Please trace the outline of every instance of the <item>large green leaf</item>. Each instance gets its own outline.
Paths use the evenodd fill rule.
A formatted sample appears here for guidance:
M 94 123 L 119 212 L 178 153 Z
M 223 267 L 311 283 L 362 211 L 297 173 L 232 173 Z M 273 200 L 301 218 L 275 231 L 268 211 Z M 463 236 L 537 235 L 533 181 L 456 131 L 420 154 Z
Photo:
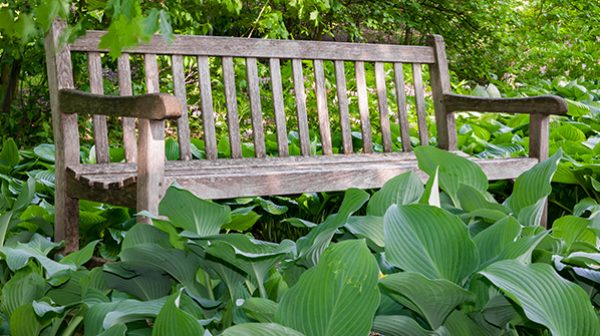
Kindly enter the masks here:
M 41 298 L 48 288 L 48 286 L 43 278 L 36 273 L 24 271 L 17 272 L 2 288 L 1 303 L 2 312 L 7 316 L 11 316 L 18 307 L 28 303 L 30 303 Z
M 274 323 L 246 323 L 231 327 L 225 330 L 220 336 L 303 336 L 305 335 L 293 329 Z
M 65 264 L 71 264 L 77 266 L 81 266 L 87 262 L 93 257 L 93 253 L 96 246 L 100 240 L 96 240 L 89 243 L 82 249 L 71 253 L 66 256 L 60 260 L 60 263 Z
M 13 206 L 14 211 L 22 210 L 28 206 L 34 198 L 36 189 L 36 181 L 34 177 L 29 177 L 27 181 L 23 185 L 15 202 Z
M 366 238 L 370 242 L 375 245 L 381 248 L 385 247 L 384 237 L 383 220 L 383 216 L 351 216 L 347 221 L 344 227 L 354 235 L 359 238 Z
M 154 327 L 152 331 L 152 335 L 159 336 L 166 335 L 193 336 L 204 335 L 205 331 L 200 322 L 196 318 L 185 311 L 179 306 L 182 293 L 180 292 L 169 297 L 168 299 L 160 311 L 155 321 Z
M 429 331 L 420 326 L 417 321 L 408 316 L 400 315 L 389 315 L 387 316 L 384 315 L 380 316 L 376 316 L 373 325 L 373 330 L 386 336 L 446 336 L 445 327 L 441 327 L 435 331 Z
M 522 212 L 530 211 L 536 213 L 535 209 L 540 207 L 539 203 L 549 195 L 551 191 L 551 181 L 562 155 L 562 151 L 558 150 L 552 157 L 538 164 L 529 170 L 520 175 L 516 180 L 511 196 L 506 200 L 506 204 L 515 214 L 520 216 Z M 525 225 L 538 224 L 530 222 L 539 216 L 535 216 L 531 220 L 531 216 L 527 216 L 529 219 L 527 223 L 520 223 Z
M 358 211 L 369 198 L 369 194 L 363 190 L 355 189 L 348 189 L 345 193 L 343 201 L 337 214 L 332 214 L 321 224 L 313 228 L 308 234 L 297 241 L 298 257 L 301 263 L 308 267 L 317 264 L 321 255 L 330 242 L 338 228 L 344 225 L 348 219 L 354 212 Z
M 16 144 L 12 138 L 8 138 L 10 139 L 4 141 L 2 146 L 2 150 L 0 152 L 0 173 L 7 174 L 19 163 L 20 159 L 18 148 Z
M 478 249 L 480 258 L 480 263 L 482 268 L 486 266 L 500 256 L 503 251 L 512 243 L 516 241 L 521 231 L 521 226 L 513 217 L 507 216 L 477 234 L 473 239 Z
M 42 330 L 42 325 L 39 321 L 32 307 L 32 303 L 27 303 L 17 308 L 10 316 L 10 334 L 16 336 L 28 336 L 39 335 Z
M 277 311 L 278 307 L 278 303 L 265 298 L 251 297 L 244 301 L 242 308 L 247 315 L 257 321 L 263 323 L 270 323 L 275 321 L 275 315 Z
M 386 248 L 385 253 L 386 258 L 389 263 L 403 270 L 418 272 L 430 279 L 446 279 L 461 285 L 477 268 L 479 262 L 479 258 L 475 244 L 468 235 L 467 228 L 459 218 L 440 208 L 419 204 L 413 205 L 395 206 L 390 207 L 384 216 L 385 244 Z
M 159 206 L 159 213 L 168 217 L 174 225 L 188 231 L 190 231 L 200 236 L 206 236 L 218 234 L 222 226 L 230 221 L 231 212 L 228 206 L 221 205 L 208 201 L 199 198 L 189 191 L 176 186 L 171 186 L 167 191 Z
M 3 247 L 5 241 L 6 235 L 10 221 L 12 217 L 12 212 L 10 211 L 5 213 L 0 216 L 0 247 Z
M 143 265 L 126 263 L 121 262 L 119 263 L 113 263 L 105 265 L 103 271 L 103 277 L 108 288 L 115 289 L 129 294 L 141 300 L 151 300 L 160 298 L 168 295 L 171 290 L 172 284 L 171 277 L 163 271 L 145 267 Z
M 555 221 L 552 226 L 552 236 L 561 239 L 561 243 L 563 246 L 564 254 L 570 253 L 574 244 L 577 242 L 585 242 L 594 247 L 596 240 L 596 234 L 589 228 L 590 220 L 573 216 L 564 216 Z
M 475 163 L 468 159 L 438 148 L 421 146 L 414 149 L 419 163 L 419 168 L 432 177 L 438 169 L 440 187 L 450 196 L 455 205 L 459 205 L 458 195 L 460 186 L 462 184 L 468 185 L 484 193 L 488 187 L 488 182 L 487 177 L 480 167 Z
M 531 320 L 547 327 L 555 336 L 570 335 L 568 336 L 600 335 L 600 320 L 596 314 L 585 291 L 580 287 L 560 277 L 550 265 L 544 264 L 534 264 L 526 265 L 514 260 L 504 260 L 490 265 L 481 273 L 522 307 L 527 317 Z
M 277 322 L 312 336 L 339 336 L 367 335 L 371 328 L 373 318 L 379 302 L 380 296 L 377 286 L 378 270 L 377 263 L 369 251 L 364 240 L 349 240 L 331 246 L 324 252 L 320 261 L 315 267 L 303 273 L 298 282 L 286 292 L 280 303 L 276 318 Z
M 437 329 L 442 325 L 449 314 L 461 304 L 474 299 L 474 295 L 456 284 L 444 279 L 431 280 L 418 273 L 412 272 L 401 272 L 385 276 L 380 280 L 380 284 L 397 300 L 405 306 L 423 316 L 428 323 L 431 329 Z
M 367 205 L 367 214 L 374 216 L 383 216 L 390 205 L 395 204 L 401 205 L 414 203 L 418 201 L 424 191 L 423 184 L 417 175 L 413 172 L 407 172 L 391 179 L 384 184 L 381 189 L 374 194 Z
M 164 297 L 159 299 L 147 301 L 127 300 L 120 301 L 116 308 L 106 314 L 102 325 L 104 329 L 108 329 L 117 324 L 123 324 L 143 319 L 156 317 L 159 313 L 165 304 L 167 297 Z

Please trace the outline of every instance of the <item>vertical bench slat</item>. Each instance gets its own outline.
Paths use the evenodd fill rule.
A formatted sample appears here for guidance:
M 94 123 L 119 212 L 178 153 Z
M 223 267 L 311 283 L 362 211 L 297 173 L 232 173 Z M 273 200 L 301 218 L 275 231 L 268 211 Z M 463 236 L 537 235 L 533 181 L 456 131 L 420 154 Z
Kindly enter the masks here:
M 320 132 L 321 136 L 322 152 L 325 155 L 332 155 L 332 150 L 329 115 L 328 110 L 323 63 L 323 60 L 314 60 L 315 89 Z
M 204 136 L 206 159 L 211 160 L 216 160 L 218 155 L 216 141 L 216 134 L 214 120 L 214 115 L 212 95 L 212 90 L 210 80 L 210 73 L 208 57 L 206 56 L 199 56 L 198 59 L 199 81 L 201 100 L 201 104 Z
M 310 141 L 306 107 L 306 95 L 304 85 L 304 78 L 302 70 L 302 60 L 298 59 L 292 59 L 292 66 L 294 85 L 295 99 L 297 108 L 298 130 L 302 156 L 310 156 Z
M 178 136 L 180 159 L 186 161 L 192 158 L 191 152 L 190 133 L 188 115 L 186 88 L 184 67 L 183 60 L 183 56 L 179 55 L 172 55 L 172 67 L 174 91 L 175 94 L 181 103 L 182 113 L 181 117 L 177 119 Z
M 364 62 L 360 61 L 355 61 L 355 70 L 356 80 L 358 99 L 358 104 L 361 122 L 361 126 L 363 142 L 363 153 L 372 153 L 372 141 L 370 121 L 369 114 L 367 90 L 366 83 Z
M 426 116 L 425 108 L 424 89 L 422 78 L 421 64 L 417 63 L 413 63 L 412 65 L 414 86 L 415 92 L 416 108 L 418 123 L 420 141 L 421 145 L 428 145 L 428 134 Z
M 282 86 L 280 67 L 280 60 L 277 58 L 271 58 L 269 61 L 273 102 L 273 106 L 275 115 L 276 130 L 278 145 L 278 153 L 281 158 L 289 155 L 288 150 L 287 134 L 285 113 L 284 112 L 284 106 Z
M 335 61 L 336 87 L 340 117 L 340 125 L 342 136 L 343 154 L 350 154 L 353 152 L 350 123 L 346 82 L 344 61 Z
M 246 58 L 247 78 L 249 94 L 252 119 L 252 127 L 253 131 L 255 155 L 258 159 L 266 156 L 265 142 L 264 137 L 263 122 L 259 83 L 257 65 L 257 59 L 252 57 Z
M 131 163 L 137 161 L 137 144 L 136 133 L 135 118 L 130 118 L 124 117 L 122 119 L 123 133 L 123 139 L 126 161 Z M 119 90 L 120 96 L 130 96 L 133 94 L 131 80 L 131 71 L 129 55 L 128 53 L 122 53 L 118 59 L 118 70 Z
M 376 87 L 378 99 L 378 105 L 384 152 L 392 152 L 392 143 L 388 108 L 388 104 L 387 97 L 385 76 L 384 67 L 384 63 L 376 62 L 375 65 L 375 73 Z
M 224 90 L 226 101 L 229 136 L 230 144 L 231 158 L 242 158 L 241 150 L 240 131 L 239 127 L 238 112 L 237 98 L 235 82 L 235 77 L 233 61 L 233 57 L 223 57 L 222 61 Z
M 109 163 L 108 146 L 108 131 L 107 127 L 106 116 L 94 115 L 93 118 L 94 136 L 94 140 L 96 156 L 96 162 L 101 163 Z M 96 52 L 88 52 L 88 65 L 90 88 L 91 93 L 103 95 L 104 93 L 103 84 L 102 67 L 100 53 Z
M 412 148 L 410 140 L 410 134 L 406 98 L 406 94 L 404 88 L 404 82 L 403 67 L 402 63 L 394 63 L 394 73 L 395 83 L 397 102 L 398 113 L 401 135 L 402 144 L 404 152 L 410 152 Z

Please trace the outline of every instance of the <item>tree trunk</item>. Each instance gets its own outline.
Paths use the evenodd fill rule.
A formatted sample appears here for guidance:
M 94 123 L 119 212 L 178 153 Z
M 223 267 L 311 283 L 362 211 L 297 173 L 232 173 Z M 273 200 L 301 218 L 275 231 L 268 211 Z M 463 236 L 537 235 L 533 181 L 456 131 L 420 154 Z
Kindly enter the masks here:
M 0 63 L 3 64 L 0 71 L 0 97 L 2 101 L 0 106 L 2 115 L 5 115 L 9 113 L 13 102 L 16 96 L 19 85 L 19 77 L 22 64 L 22 60 L 15 60 L 11 57 L 7 55 L 8 60 L 2 59 Z

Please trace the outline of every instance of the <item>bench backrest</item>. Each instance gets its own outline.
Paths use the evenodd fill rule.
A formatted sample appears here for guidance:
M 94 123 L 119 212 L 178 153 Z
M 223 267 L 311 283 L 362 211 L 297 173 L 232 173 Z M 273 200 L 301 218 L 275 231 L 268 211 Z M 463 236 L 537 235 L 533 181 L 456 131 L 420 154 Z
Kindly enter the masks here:
M 142 56 L 146 91 L 150 93 L 171 90 L 179 99 L 185 112 L 189 105 L 188 89 L 190 78 L 185 77 L 184 66 L 186 58 L 191 57 L 198 74 L 194 79 L 199 87 L 199 103 L 206 160 L 218 160 L 217 135 L 217 124 L 227 129 L 231 158 L 241 158 L 243 137 L 252 138 L 254 155 L 261 158 L 267 155 L 265 143 L 265 125 L 275 129 L 278 156 L 291 155 L 288 145 L 288 132 L 293 129 L 298 134 L 301 156 L 311 155 L 310 123 L 313 119 L 318 125 L 322 155 L 333 155 L 332 126 L 340 130 L 342 154 L 373 153 L 373 132 L 381 136 L 382 152 L 390 152 L 394 150 L 411 151 L 409 113 L 418 131 L 420 144 L 428 144 L 426 105 L 425 95 L 429 93 L 425 86 L 430 85 L 436 112 L 439 146 L 453 150 L 453 120 L 443 111 L 442 94 L 450 91 L 446 58 L 443 41 L 440 36 L 430 36 L 427 46 L 414 46 L 218 37 L 177 35 L 171 43 L 158 36 L 148 43 L 128 49 L 118 58 L 118 84 L 120 96 L 134 94 L 132 76 L 143 70 L 132 70 L 132 58 Z M 47 41 L 48 62 L 51 94 L 55 95 L 58 89 L 74 87 L 72 51 L 86 53 L 90 92 L 104 94 L 102 55 L 108 51 L 97 47 L 104 32 L 92 31 L 63 48 L 58 45 L 61 23 L 55 23 Z M 109 162 L 107 119 L 103 116 L 94 116 L 93 123 L 97 163 Z M 177 122 L 177 133 L 181 160 L 191 160 L 189 114 L 185 113 Z M 136 157 L 136 141 L 135 120 L 123 118 L 123 138 L 126 161 L 133 162 Z M 249 98 L 251 134 L 241 135 L 239 121 L 243 111 L 238 111 L 239 81 L 245 81 L 243 94 Z M 76 116 L 55 116 L 61 124 L 63 133 L 69 127 L 77 129 Z M 353 148 L 353 127 L 361 132 L 362 148 Z M 213 96 L 216 87 L 223 91 L 224 102 L 215 108 Z M 235 69 L 241 65 L 235 59 L 244 59 L 246 76 L 236 78 Z M 356 91 L 348 92 L 348 66 L 355 68 L 351 80 Z M 399 123 L 400 139 L 392 139 L 391 123 Z M 170 69 L 160 68 L 156 57 L 169 59 L 164 64 L 170 64 Z M 369 110 L 369 97 L 377 99 L 377 112 Z M 314 87 L 306 87 L 304 76 L 314 76 Z M 422 70 L 424 66 L 429 66 L 430 80 L 425 83 Z M 296 107 L 295 111 L 286 111 L 286 107 L 292 96 Z M 291 65 L 291 75 L 282 78 L 282 69 Z M 374 76 L 376 87 L 367 87 L 368 76 Z M 411 80 L 407 80 L 403 64 L 409 64 Z M 265 109 L 264 100 L 265 91 L 269 91 L 269 107 Z M 211 64 L 220 64 L 219 73 L 211 73 Z M 307 105 L 307 95 L 314 96 L 315 106 Z M 70 140 L 62 145 L 74 147 L 79 145 Z M 349 95 L 357 97 L 356 105 L 350 102 Z M 294 114 L 295 125 L 290 126 L 290 114 Z M 409 98 L 412 104 L 407 103 L 407 90 Z M 58 110 L 53 105 L 53 115 Z M 396 105 L 391 113 L 390 105 Z M 270 115 L 265 119 L 267 109 Z

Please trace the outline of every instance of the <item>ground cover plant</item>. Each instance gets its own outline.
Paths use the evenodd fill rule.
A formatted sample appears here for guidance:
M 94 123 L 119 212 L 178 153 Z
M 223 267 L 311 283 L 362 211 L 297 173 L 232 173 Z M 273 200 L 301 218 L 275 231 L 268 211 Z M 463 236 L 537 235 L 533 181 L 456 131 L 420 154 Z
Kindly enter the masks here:
M 551 232 L 536 225 L 561 157 L 561 151 L 520 176 L 510 197 L 502 205 L 489 196 L 487 179 L 476 163 L 429 146 L 416 149 L 420 168 L 430 175 L 425 185 L 413 172 L 395 177 L 374 194 L 355 189 L 345 191 L 340 209 L 318 224 L 303 220 L 308 233 L 298 239 L 274 243 L 256 239 L 249 234 L 227 233 L 223 229 L 231 222 L 232 212 L 228 206 L 202 200 L 182 188 L 171 187 L 160 205 L 161 218 L 154 218 L 154 225 L 135 224 L 124 234 L 116 260 L 108 263 L 94 256 L 100 241 L 92 241 L 79 251 L 63 256 L 56 253 L 60 247 L 27 227 L 11 227 L 1 241 L 2 295 L 0 310 L 5 335 L 76 335 L 151 335 L 366 335 L 373 332 L 385 335 L 503 335 L 517 333 L 527 335 L 594 335 L 600 333 L 598 286 L 598 245 L 600 209 L 587 207 L 576 216 L 566 216 L 556 221 Z

